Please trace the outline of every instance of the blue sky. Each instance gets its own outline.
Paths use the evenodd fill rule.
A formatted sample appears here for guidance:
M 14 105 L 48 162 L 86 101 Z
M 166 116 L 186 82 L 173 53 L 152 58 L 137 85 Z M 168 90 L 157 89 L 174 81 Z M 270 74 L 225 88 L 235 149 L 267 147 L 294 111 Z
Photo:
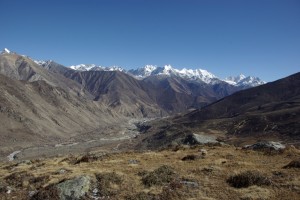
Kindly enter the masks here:
M 258 76 L 267 81 L 275 80 L 300 71 L 300 0 L 294 0 L 46 0 L 42 1 L 24 0 L 0 0 L 0 17 L 1 21 L 0 40 L 0 49 L 6 47 L 21 54 L 25 54 L 37 59 L 51 59 L 67 66 L 84 63 L 89 64 L 93 63 L 105 66 L 117 65 L 127 69 L 141 67 L 147 64 L 162 66 L 168 63 L 177 68 L 199 68 L 206 69 L 221 78 L 231 75 L 243 74 Z

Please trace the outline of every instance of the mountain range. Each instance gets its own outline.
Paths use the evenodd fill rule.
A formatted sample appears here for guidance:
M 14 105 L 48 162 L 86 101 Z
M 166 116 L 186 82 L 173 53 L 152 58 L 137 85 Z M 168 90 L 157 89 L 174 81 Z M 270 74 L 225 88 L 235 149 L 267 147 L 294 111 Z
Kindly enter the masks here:
M 45 61 L 35 60 L 23 55 L 22 57 L 29 59 L 49 72 L 52 72 L 58 76 L 64 76 L 68 81 L 72 80 L 77 82 L 77 93 L 84 93 L 92 99 L 104 103 L 109 107 L 120 112 L 126 116 L 136 116 L 151 117 L 164 116 L 180 112 L 184 112 L 188 109 L 199 108 L 242 89 L 264 84 L 259 78 L 242 76 L 238 79 L 222 80 L 206 70 L 198 69 L 195 70 L 187 69 L 178 70 L 168 65 L 161 67 L 150 65 L 134 70 L 126 70 L 119 67 L 103 67 L 92 64 L 88 65 L 81 64 L 74 66 L 66 67 L 51 60 Z M 18 55 L 6 48 L 1 55 Z M 37 69 L 35 76 L 41 77 Z
M 0 93 L 0 129 L 1 146 L 0 153 L 11 151 L 19 147 L 26 147 L 47 144 L 56 144 L 60 141 L 92 140 L 96 138 L 102 138 L 106 135 L 124 134 L 124 130 L 116 130 L 133 119 L 139 120 L 159 118 L 159 122 L 151 122 L 149 132 L 143 140 L 143 147 L 147 147 L 151 144 L 167 144 L 173 140 L 179 141 L 186 133 L 212 130 L 219 133 L 223 137 L 236 134 L 247 136 L 261 132 L 283 137 L 285 131 L 288 138 L 298 138 L 298 124 L 295 120 L 298 115 L 298 75 L 277 82 L 266 84 L 258 78 L 241 75 L 237 77 L 230 77 L 224 80 L 218 78 L 206 70 L 176 69 L 168 65 L 161 67 L 149 65 L 133 70 L 125 70 L 119 67 L 102 67 L 94 65 L 80 65 L 67 67 L 53 61 L 39 61 L 23 55 L 5 49 L 0 55 L 0 78 L 1 82 Z M 167 116 L 177 116 L 173 118 L 161 118 Z M 287 116 L 290 121 L 283 119 Z M 292 113 L 289 108 L 295 109 Z M 257 132 L 252 128 L 256 126 Z M 160 137 L 160 142 L 155 140 Z M 168 137 L 168 142 L 163 139 Z
M 75 70 L 82 71 L 120 71 L 128 74 L 133 76 L 138 79 L 143 79 L 152 76 L 179 77 L 191 81 L 201 81 L 212 85 L 217 84 L 223 81 L 229 83 L 227 84 L 233 85 L 239 87 L 245 87 L 243 88 L 253 87 L 267 83 L 258 77 L 246 76 L 242 74 L 235 77 L 231 76 L 223 80 L 218 78 L 218 77 L 211 73 L 206 70 L 200 69 L 188 69 L 184 68 L 180 70 L 172 67 L 171 65 L 166 65 L 163 67 L 159 67 L 152 65 L 147 65 L 143 67 L 136 69 L 132 69 L 128 70 L 128 71 L 120 67 L 116 66 L 110 67 L 106 67 L 98 66 L 94 64 L 81 64 L 70 66 L 70 68 Z M 41 63 L 40 61 L 36 61 L 37 63 Z
M 143 147 L 155 149 L 165 147 L 175 143 L 179 144 L 185 142 L 187 137 L 193 135 L 206 135 L 217 138 L 221 141 L 239 146 L 262 140 L 280 141 L 286 144 L 300 145 L 300 77 L 300 73 L 297 73 L 282 79 L 259 86 L 237 92 L 201 108 L 185 114 L 180 114 L 174 117 L 154 121 L 143 125 L 142 128 L 145 131 L 144 138 L 138 145 L 139 149 Z

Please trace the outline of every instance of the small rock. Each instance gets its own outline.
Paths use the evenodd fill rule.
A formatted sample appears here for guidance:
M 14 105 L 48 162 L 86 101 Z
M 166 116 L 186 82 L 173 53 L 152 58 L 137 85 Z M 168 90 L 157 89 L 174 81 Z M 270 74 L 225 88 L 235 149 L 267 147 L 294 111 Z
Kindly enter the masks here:
M 6 189 L 6 193 L 9 194 L 11 193 L 13 189 L 9 186 L 7 186 Z
M 127 161 L 129 162 L 127 163 L 132 164 L 138 164 L 139 162 L 139 160 L 131 159 Z
M 206 149 L 200 149 L 199 151 L 201 155 L 202 156 L 206 156 L 208 152 L 207 151 Z
M 92 198 L 95 199 L 99 199 L 99 190 L 96 188 L 92 190 Z
M 94 193 L 92 194 L 96 194 L 100 191 L 96 188 L 95 189 L 94 188 L 92 192 Z
M 194 188 L 198 188 L 199 186 L 199 184 L 197 182 L 193 181 L 180 181 L 180 183 L 188 187 Z
M 68 171 L 67 170 L 62 168 L 60 169 L 59 169 L 58 173 L 60 174 L 64 174 Z
M 37 192 L 38 191 L 29 191 L 28 194 L 29 197 L 33 197 Z

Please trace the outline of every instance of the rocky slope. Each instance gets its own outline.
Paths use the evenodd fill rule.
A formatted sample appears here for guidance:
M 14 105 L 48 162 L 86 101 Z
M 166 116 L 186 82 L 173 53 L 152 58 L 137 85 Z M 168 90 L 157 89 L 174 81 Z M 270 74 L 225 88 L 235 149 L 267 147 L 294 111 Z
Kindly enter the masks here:
M 233 146 L 196 146 L 192 148 L 178 147 L 161 151 L 131 152 L 114 153 L 104 152 L 95 152 L 88 154 L 18 161 L 7 163 L 0 163 L 0 199 L 20 199 L 24 200 L 53 199 L 61 200 L 66 199 L 112 199 L 127 200 L 150 199 L 171 200 L 194 199 L 230 199 L 234 200 L 247 199 L 257 200 L 268 199 L 296 200 L 300 198 L 299 165 L 299 150 L 289 147 L 283 151 L 275 154 L 239 149 Z

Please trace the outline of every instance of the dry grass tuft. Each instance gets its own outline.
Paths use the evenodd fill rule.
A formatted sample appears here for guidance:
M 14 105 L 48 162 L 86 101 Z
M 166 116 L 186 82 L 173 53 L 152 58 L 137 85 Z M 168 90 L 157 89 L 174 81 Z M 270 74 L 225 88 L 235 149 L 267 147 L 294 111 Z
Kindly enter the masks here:
M 39 200 L 43 199 L 47 200 L 54 199 L 60 199 L 58 190 L 54 187 L 52 186 L 50 186 L 42 189 L 37 193 L 32 196 L 30 200 Z
M 126 197 L 125 196 L 125 200 L 154 200 L 156 199 L 154 194 L 144 193 L 146 192 L 142 192 L 132 195 L 130 195 Z
M 124 199 L 129 200 L 171 200 L 169 199 L 176 200 L 180 200 L 195 196 L 195 194 L 192 190 L 196 188 L 191 188 L 184 184 L 179 179 L 175 179 L 168 183 L 169 184 L 164 185 L 161 192 L 157 194 L 154 194 L 142 192 L 129 196 L 128 196 Z
M 107 154 L 93 155 L 95 154 L 85 154 L 87 155 L 83 155 L 83 156 L 78 158 L 74 163 L 74 164 L 85 163 L 94 162 L 100 160 L 102 160 L 107 157 Z
M 164 165 L 147 174 L 143 177 L 142 176 L 142 181 L 145 186 L 150 187 L 154 185 L 162 185 L 166 183 L 169 183 L 176 178 L 176 174 L 172 168 L 166 165 Z
M 254 185 L 260 186 L 265 185 L 271 185 L 271 180 L 266 176 L 262 174 L 258 171 L 246 171 L 239 174 L 231 176 L 227 179 L 227 183 L 229 183 L 232 187 L 239 188 L 245 188 Z

